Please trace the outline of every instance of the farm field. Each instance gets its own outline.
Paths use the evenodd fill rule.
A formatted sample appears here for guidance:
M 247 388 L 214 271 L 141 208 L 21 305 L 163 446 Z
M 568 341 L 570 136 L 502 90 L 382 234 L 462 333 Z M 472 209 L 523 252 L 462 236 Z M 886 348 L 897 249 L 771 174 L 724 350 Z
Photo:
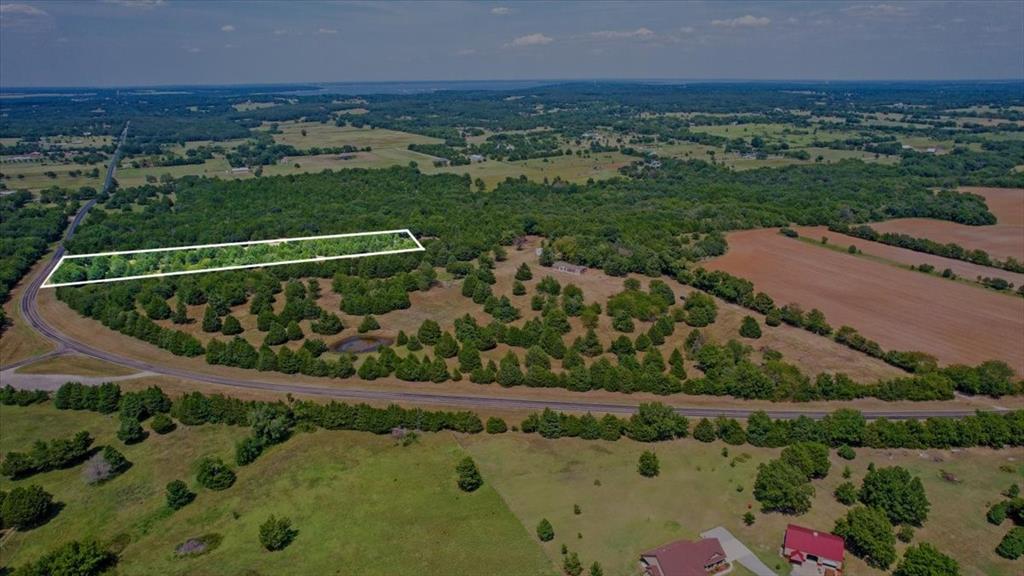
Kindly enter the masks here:
M 752 494 L 757 465 L 777 456 L 778 450 L 746 446 L 728 447 L 722 442 L 705 444 L 689 439 L 651 445 L 622 440 L 612 443 L 569 439 L 547 440 L 533 436 L 510 434 L 499 436 L 467 436 L 459 440 L 477 462 L 483 473 L 526 527 L 533 527 L 544 517 L 553 524 L 555 539 L 543 545 L 551 560 L 558 561 L 562 544 L 579 553 L 585 565 L 598 559 L 609 576 L 635 575 L 636 557 L 641 552 L 681 538 L 696 539 L 700 533 L 716 526 L 725 526 L 771 568 L 784 575 L 785 562 L 776 554 L 786 526 L 790 522 L 829 532 L 845 509 L 831 494 L 842 479 L 843 466 L 850 465 L 853 483 L 860 485 L 870 461 L 879 466 L 900 465 L 921 478 L 932 506 L 929 518 L 914 536 L 914 542 L 928 541 L 958 560 L 965 576 L 994 576 L 1015 574 L 1015 563 L 999 558 L 993 550 L 1006 529 L 988 524 L 984 517 L 989 504 L 1001 498 L 998 493 L 1022 474 L 1019 456 L 1006 451 L 974 449 L 957 452 L 859 449 L 855 461 L 848 462 L 832 455 L 830 475 L 812 483 L 816 492 L 810 512 L 800 516 L 762 513 Z M 637 460 L 643 450 L 654 450 L 661 462 L 661 475 L 645 479 L 636 472 Z M 847 552 L 845 574 L 882 574 Z M 745 527 L 741 516 L 750 509 L 757 516 L 754 525 Z M 748 454 L 749 460 L 730 465 L 733 457 Z M 999 470 L 1008 463 L 1016 473 Z M 958 483 L 942 479 L 945 471 Z M 573 514 L 577 503 L 582 513 Z M 898 544 L 899 554 L 906 545 Z
M 80 478 L 81 466 L 45 473 L 21 481 L 0 480 L 0 488 L 8 490 L 14 485 L 40 484 L 65 506 L 47 525 L 5 539 L 1 551 L 5 564 L 19 565 L 64 542 L 74 539 L 94 538 L 123 547 L 117 574 L 435 574 L 549 575 L 555 572 L 536 542 L 510 512 L 489 482 L 470 495 L 456 487 L 454 466 L 466 454 L 447 433 L 423 434 L 417 443 L 404 447 L 389 437 L 364 433 L 323 431 L 300 433 L 261 456 L 254 464 L 237 469 L 238 481 L 223 493 L 197 488 L 191 464 L 206 454 L 233 461 L 234 443 L 248 433 L 246 429 L 215 425 L 182 427 L 164 436 L 153 434 L 140 444 L 126 446 L 114 438 L 118 419 L 87 412 L 58 411 L 48 404 L 24 408 L 0 407 L 0 448 L 5 452 L 26 447 L 35 440 L 68 436 L 85 428 L 96 438 L 96 445 L 115 444 L 134 465 L 122 475 L 99 486 L 86 486 Z M 299 532 L 294 542 L 282 552 L 264 552 L 257 539 L 258 527 L 270 514 L 289 517 Z M 164 485 L 172 479 L 185 479 L 198 494 L 196 501 L 173 514 L 164 505 Z M 224 537 L 218 548 L 195 558 L 177 558 L 174 547 L 190 538 L 213 533 Z
M 225 179 L 234 179 L 252 177 L 248 174 L 242 175 L 231 175 L 231 167 L 225 158 L 218 156 L 201 164 L 173 166 L 159 166 L 140 168 L 131 168 L 129 162 L 123 161 L 116 173 L 116 178 L 122 186 L 140 186 L 146 184 L 147 175 L 157 178 L 167 173 L 175 178 L 179 178 L 191 175 Z
M 317 122 L 283 122 L 278 124 L 279 134 L 273 134 L 274 142 L 291 145 L 298 149 L 307 149 L 313 147 L 335 147 L 347 145 L 359 147 L 369 146 L 374 149 L 383 148 L 407 148 L 408 144 L 418 143 L 422 144 L 441 143 L 440 139 L 409 133 L 380 128 L 360 128 L 349 126 L 337 126 L 333 124 L 324 124 Z M 302 130 L 306 130 L 306 136 L 302 135 Z
M 618 176 L 618 169 L 633 162 L 635 158 L 616 152 L 593 153 L 590 157 L 560 156 L 543 159 L 533 159 L 521 161 L 500 161 L 489 159 L 484 162 L 460 166 L 436 167 L 419 162 L 421 170 L 428 174 L 444 172 L 459 174 L 468 174 L 474 179 L 479 178 L 484 181 L 488 189 L 492 189 L 500 182 L 508 178 L 515 178 L 522 175 L 533 181 L 552 181 L 556 178 L 575 183 L 583 183 L 590 179 L 599 180 Z
M 57 186 L 76 190 L 83 186 L 101 187 L 106 168 L 103 164 L 88 165 L 78 164 L 61 164 L 37 162 L 35 163 L 10 163 L 0 164 L 0 171 L 3 175 L 3 180 L 9 189 L 16 190 L 23 189 L 35 191 Z M 95 168 L 99 170 L 99 177 L 91 177 L 86 174 Z M 57 177 L 46 176 L 46 172 L 53 172 Z M 76 176 L 70 173 L 76 171 Z
M 819 307 L 835 329 L 844 324 L 855 327 L 866 337 L 877 341 L 886 349 L 921 351 L 934 355 L 944 364 L 959 363 L 975 364 L 992 359 L 1004 360 L 1021 375 L 1024 370 L 1024 299 L 980 290 L 973 287 L 806 244 L 782 236 L 773 228 L 732 233 L 727 236 L 730 247 L 728 254 L 705 263 L 708 269 L 723 270 L 750 280 L 779 303 L 797 302 L 806 310 Z
M 814 227 L 798 227 L 794 228 L 802 237 L 817 241 L 824 237 L 832 247 L 846 248 L 851 245 L 855 246 L 866 255 L 877 257 L 907 266 L 917 266 L 923 264 L 930 264 L 940 273 L 947 268 L 951 270 L 959 277 L 973 281 L 978 277 L 995 277 L 1005 279 L 1016 287 L 1024 284 L 1024 274 L 1012 272 L 992 267 L 979 265 L 960 260 L 933 255 L 871 241 L 831 231 L 824 225 Z
M 952 222 L 918 218 L 899 219 L 873 224 L 871 226 L 880 232 L 901 233 L 919 237 L 923 237 L 939 242 L 951 242 L 959 244 L 967 248 L 984 250 L 994 257 L 1001 259 L 1011 257 L 1024 262 L 1024 189 L 976 188 L 961 188 L 962 191 L 978 194 L 984 197 L 991 212 L 997 216 L 997 224 L 990 226 L 968 226 Z

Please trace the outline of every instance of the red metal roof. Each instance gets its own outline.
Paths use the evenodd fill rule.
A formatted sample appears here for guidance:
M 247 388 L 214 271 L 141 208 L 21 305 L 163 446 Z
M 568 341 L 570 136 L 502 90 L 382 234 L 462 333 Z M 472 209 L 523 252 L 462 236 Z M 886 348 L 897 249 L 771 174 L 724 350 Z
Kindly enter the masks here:
M 795 550 L 829 560 L 842 562 L 844 558 L 845 544 L 842 538 L 826 532 L 822 532 L 791 524 L 787 528 L 784 543 L 785 548 Z
M 664 576 L 692 576 L 705 573 L 704 566 L 716 562 L 726 560 L 726 555 L 717 537 L 694 542 L 683 540 L 677 541 L 643 553 L 640 558 L 647 558 L 652 557 L 657 559 L 657 566 L 649 565 L 646 571 L 650 576 L 658 576 L 659 572 Z

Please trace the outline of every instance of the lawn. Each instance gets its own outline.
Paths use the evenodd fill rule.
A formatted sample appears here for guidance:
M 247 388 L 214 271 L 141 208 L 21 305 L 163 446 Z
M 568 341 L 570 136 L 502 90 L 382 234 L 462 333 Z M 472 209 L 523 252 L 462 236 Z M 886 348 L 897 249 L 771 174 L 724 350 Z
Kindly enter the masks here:
M 1018 475 L 998 469 L 1018 454 L 978 449 L 957 452 L 898 450 L 858 450 L 858 457 L 849 463 L 835 457 L 829 477 L 813 482 L 817 493 L 810 513 L 797 517 L 761 513 L 751 491 L 758 464 L 776 456 L 778 450 L 728 446 L 730 456 L 722 457 L 723 443 L 702 444 L 692 439 L 650 446 L 625 440 L 614 443 L 573 439 L 550 440 L 515 434 L 500 437 L 486 436 L 463 437 L 462 442 L 523 524 L 532 529 L 544 517 L 554 525 L 555 539 L 543 546 L 554 562 L 558 560 L 562 543 L 580 554 L 585 566 L 600 560 L 608 576 L 635 574 L 635 562 L 642 551 L 682 538 L 697 538 L 700 532 L 721 525 L 730 530 L 772 568 L 782 561 L 776 554 L 787 523 L 793 522 L 820 530 L 832 530 L 836 518 L 846 509 L 831 496 L 835 487 L 842 482 L 841 471 L 848 463 L 858 487 L 871 460 L 879 466 L 900 464 L 921 477 L 932 505 L 931 515 L 914 540 L 930 542 L 959 560 L 965 575 L 1014 574 L 1015 564 L 997 557 L 993 549 L 1009 526 L 991 527 L 984 518 L 987 505 L 1001 498 L 998 494 L 1023 473 L 1017 461 Z M 653 449 L 660 458 L 661 474 L 652 480 L 641 477 L 636 470 L 638 457 L 644 449 Z M 847 554 L 848 574 L 878 574 L 859 560 Z M 755 512 L 756 524 L 747 528 L 740 518 L 749 508 Z M 735 455 L 750 454 L 750 460 L 730 465 Z M 943 470 L 957 477 L 956 485 L 940 477 Z M 574 503 L 580 505 L 581 515 L 574 514 Z
M 38 475 L 15 484 L 41 484 L 65 507 L 46 525 L 6 539 L 1 550 L 4 562 L 19 565 L 66 541 L 90 538 L 124 545 L 117 573 L 125 576 L 135 574 L 497 574 L 516 575 L 553 574 L 553 567 L 489 484 L 470 495 L 457 490 L 453 465 L 465 454 L 449 434 L 425 434 L 418 442 L 404 448 L 389 437 L 353 432 L 303 432 L 264 454 L 257 462 L 238 470 L 238 481 L 223 493 L 200 489 L 196 502 L 173 514 L 164 505 L 164 484 L 173 479 L 184 479 L 196 490 L 192 464 L 204 455 L 216 455 L 232 461 L 234 443 L 246 435 L 247 430 L 216 425 L 183 427 L 165 436 L 152 435 L 141 444 L 126 447 L 114 438 L 116 416 L 57 411 L 48 404 L 26 408 L 0 406 L 0 450 L 25 449 L 36 439 L 51 439 L 87 429 L 97 438 L 97 445 L 114 443 L 134 465 L 123 475 L 99 486 L 86 486 L 80 478 L 80 467 Z M 258 527 L 271 514 L 290 517 L 299 535 L 286 550 L 274 553 L 263 551 L 257 539 Z M 176 558 L 173 548 L 187 539 L 212 533 L 223 536 L 220 546 L 205 555 L 187 559 Z M 0 489 L 9 490 L 15 482 L 0 479 Z

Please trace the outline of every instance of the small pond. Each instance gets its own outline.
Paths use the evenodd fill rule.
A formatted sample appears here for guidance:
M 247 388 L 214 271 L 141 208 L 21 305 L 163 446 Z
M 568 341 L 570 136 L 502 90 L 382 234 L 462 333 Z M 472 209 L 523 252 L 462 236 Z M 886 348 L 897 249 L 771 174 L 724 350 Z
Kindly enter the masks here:
M 330 349 L 335 352 L 362 353 L 373 352 L 384 346 L 389 346 L 393 343 L 393 339 L 384 337 L 369 335 L 355 335 L 343 339 L 332 345 Z

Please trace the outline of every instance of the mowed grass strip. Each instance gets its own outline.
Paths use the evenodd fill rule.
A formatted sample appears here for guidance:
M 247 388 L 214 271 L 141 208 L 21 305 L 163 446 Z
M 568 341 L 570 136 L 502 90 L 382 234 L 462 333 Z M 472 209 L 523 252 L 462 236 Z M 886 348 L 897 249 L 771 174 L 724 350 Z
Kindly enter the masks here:
M 88 486 L 80 479 L 81 467 L 47 473 L 16 482 L 0 478 L 0 489 L 9 490 L 14 485 L 42 484 L 65 508 L 45 526 L 9 538 L 1 549 L 5 564 L 17 566 L 71 539 L 128 540 L 117 569 L 119 574 L 346 574 L 488 574 L 512 576 L 554 574 L 552 565 L 488 482 L 472 495 L 461 492 L 456 485 L 455 465 L 465 454 L 449 434 L 424 434 L 418 442 L 404 448 L 388 437 L 355 432 L 320 431 L 299 434 L 262 455 L 254 464 L 237 469 L 238 481 L 221 493 L 197 488 L 192 467 L 201 456 L 214 455 L 233 463 L 234 446 L 249 430 L 216 425 L 184 427 L 164 436 L 152 435 L 141 444 L 126 447 L 114 438 L 117 417 L 57 410 L 48 404 L 26 408 L 0 407 L 0 450 L 26 450 L 34 440 L 66 436 L 85 428 L 97 437 L 97 445 L 112 443 L 135 465 L 123 475 L 101 486 Z M 258 526 L 271 514 L 290 517 L 299 534 L 284 552 L 266 552 L 258 542 Z M 194 503 L 173 514 L 165 508 L 164 487 L 172 479 L 184 479 L 198 495 Z M 174 547 L 188 539 L 212 533 L 220 534 L 224 541 L 213 551 L 195 558 L 175 558 Z

